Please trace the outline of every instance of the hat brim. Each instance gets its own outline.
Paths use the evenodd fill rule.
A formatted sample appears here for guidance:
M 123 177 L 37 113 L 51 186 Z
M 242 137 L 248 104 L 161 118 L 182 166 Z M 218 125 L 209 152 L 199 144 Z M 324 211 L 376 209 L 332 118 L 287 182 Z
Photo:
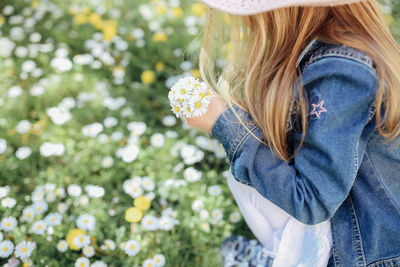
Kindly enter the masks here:
M 210 7 L 214 8 L 227 13 L 239 15 L 250 15 L 265 12 L 270 10 L 293 6 L 334 6 L 348 4 L 365 1 L 367 0 L 364 0 L 304 0 L 199 0 Z

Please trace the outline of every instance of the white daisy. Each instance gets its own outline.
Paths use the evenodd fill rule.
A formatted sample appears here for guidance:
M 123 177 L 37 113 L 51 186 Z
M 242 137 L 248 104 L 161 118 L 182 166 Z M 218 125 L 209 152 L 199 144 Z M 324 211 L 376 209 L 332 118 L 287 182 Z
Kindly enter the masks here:
M 57 247 L 58 251 L 63 252 L 67 251 L 68 247 L 68 244 L 66 240 L 61 240 L 57 243 Z
M 81 248 L 88 246 L 90 243 L 90 237 L 86 235 L 78 235 L 73 239 L 73 243 L 76 247 Z
M 147 177 L 143 177 L 142 182 L 142 186 L 145 190 L 149 191 L 153 191 L 155 187 L 155 183 L 154 182 L 151 178 Z
M 90 266 L 90 262 L 88 258 L 84 257 L 79 257 L 75 262 L 75 267 L 88 267 Z
M 25 147 L 21 147 L 17 149 L 16 153 L 15 153 L 17 158 L 21 160 L 28 158 L 31 154 L 32 152 L 31 148 L 24 146 Z
M 0 242 L 0 258 L 6 258 L 10 256 L 13 253 L 14 249 L 14 245 L 11 241 L 7 240 Z
M 26 261 L 31 255 L 32 251 L 35 249 L 36 245 L 34 242 L 30 241 L 23 241 L 16 245 L 15 250 L 14 252 L 16 257 L 20 258 L 22 261 Z
M 110 128 L 116 126 L 118 124 L 118 120 L 114 117 L 108 117 L 106 118 L 105 118 L 103 123 L 106 128 Z
M 89 197 L 94 198 L 99 198 L 103 196 L 105 192 L 104 188 L 100 186 L 96 185 L 94 185 L 88 184 L 90 185 L 85 186 L 85 190 L 88 194 Z
M 0 229 L 6 232 L 10 232 L 11 231 L 17 226 L 17 222 L 16 218 L 9 216 L 10 217 L 5 217 L 1 220 L 0 225 Z
M 151 259 L 146 259 L 143 263 L 143 267 L 155 267 L 155 263 L 154 259 L 150 258 Z
M 29 222 L 33 221 L 35 214 L 35 212 L 32 206 L 26 206 L 28 207 L 24 208 L 21 219 L 21 221 L 25 221 Z
M 93 262 L 90 266 L 91 267 L 107 267 L 107 264 L 102 261 L 97 261 Z
M 59 203 L 57 206 L 57 211 L 61 213 L 65 213 L 68 208 L 68 205 L 64 203 Z
M 239 212 L 237 211 L 232 212 L 229 216 L 229 218 L 230 222 L 235 223 L 239 222 L 241 218 L 241 216 Z
M 45 197 L 45 193 L 42 187 L 36 187 L 34 191 L 33 191 L 31 195 L 32 201 L 32 202 L 36 202 L 43 201 Z
M 81 229 L 86 230 L 93 231 L 95 228 L 96 221 L 94 216 L 89 214 L 82 214 L 84 215 L 80 215 L 76 221 L 77 227 Z
M 221 191 L 221 187 L 217 185 L 212 185 L 214 186 L 210 186 L 208 189 L 208 193 L 212 196 L 216 196 L 220 195 L 222 190 Z
M 203 201 L 199 200 L 195 200 L 192 204 L 192 209 L 195 211 L 199 211 L 203 209 L 204 208 L 204 204 Z
M 127 255 L 132 256 L 136 255 L 140 250 L 141 248 L 140 244 L 135 240 L 130 240 L 126 242 L 124 246 L 124 250 Z
M 43 201 L 38 201 L 40 202 L 35 202 L 32 206 L 32 207 L 34 210 L 35 214 L 42 214 L 48 210 L 48 205 L 47 203 Z
M 158 229 L 159 227 L 159 219 L 156 217 L 151 215 L 147 215 L 143 217 L 141 221 L 141 224 L 145 230 L 153 231 Z
M 89 258 L 93 256 L 95 253 L 95 251 L 93 247 L 89 245 L 89 246 L 84 247 L 82 251 L 84 255 L 85 256 Z
M 159 228 L 162 230 L 168 231 L 172 229 L 174 225 L 174 223 L 173 219 L 167 216 L 164 216 L 159 219 Z
M 203 209 L 199 212 L 200 219 L 204 219 L 203 220 L 209 217 L 209 212 L 207 210 Z
M 190 168 L 185 169 L 184 173 L 184 177 L 187 181 L 191 182 L 195 182 L 200 180 L 202 176 L 202 172 L 197 170 L 194 168 L 192 167 L 188 167 Z
M 13 208 L 16 204 L 16 200 L 14 198 L 10 197 L 6 197 L 1 200 L 1 206 L 8 208 Z
M 153 259 L 155 263 L 155 266 L 157 267 L 161 267 L 165 265 L 166 261 L 164 255 L 160 254 L 155 254 L 157 255 L 154 255 Z
M 164 136 L 160 133 L 156 133 L 151 136 L 150 142 L 153 147 L 162 147 L 164 144 L 165 140 Z
M 143 190 L 141 186 L 136 182 L 135 182 L 131 179 L 124 181 L 123 185 L 123 189 L 125 193 L 129 194 L 132 198 L 136 198 L 142 195 L 143 194 Z
M 67 191 L 69 195 L 76 197 L 81 195 L 82 191 L 81 187 L 80 186 L 75 184 L 72 184 L 68 186 Z
M 135 122 L 135 121 L 127 124 L 127 129 L 132 132 L 133 135 L 139 136 L 143 134 L 146 130 L 147 129 L 147 125 L 143 122 Z
M 17 132 L 21 134 L 27 133 L 31 128 L 31 123 L 29 121 L 25 120 L 21 120 L 17 125 L 16 128 Z
M 203 223 L 200 225 L 200 229 L 205 232 L 209 232 L 210 230 L 210 225 L 207 223 Z
M 40 220 L 35 222 L 34 222 L 32 226 L 32 231 L 34 234 L 41 235 L 46 231 L 47 226 L 44 220 Z
M 44 219 L 47 224 L 52 226 L 56 226 L 61 224 L 62 217 L 61 214 L 57 213 L 51 213 L 47 215 Z
M 114 163 L 114 161 L 112 157 L 111 156 L 108 156 L 104 157 L 101 163 L 101 166 L 104 168 L 108 168 L 112 167 L 112 166 Z
M 90 124 L 83 127 L 82 130 L 82 134 L 85 136 L 91 137 L 95 137 L 100 133 L 103 131 L 103 125 L 97 122 Z
M 2 198 L 8 195 L 9 191 L 10 191 L 10 187 L 8 186 L 1 186 L 0 189 L 0 198 Z
M 162 121 L 163 125 L 168 127 L 172 127 L 172 126 L 176 125 L 177 120 L 176 119 L 174 116 L 168 115 L 166 116 L 162 119 Z
M 0 154 L 2 154 L 6 151 L 7 147 L 7 141 L 5 139 L 1 138 L 0 139 Z M 0 192 L 0 199 L 2 195 Z
M 104 240 L 104 245 L 103 245 L 106 251 L 107 250 L 111 250 L 111 251 L 115 250 L 116 245 L 114 241 L 109 239 L 105 239 L 107 240 Z
M 9 88 L 8 93 L 8 97 L 13 98 L 15 98 L 22 94 L 23 91 L 21 87 L 19 86 L 11 86 L 13 87 Z M 1 44 L 1 40 L 0 38 L 0 42 Z
M 223 215 L 223 212 L 219 209 L 214 209 L 211 213 L 212 220 L 216 222 L 222 219 Z

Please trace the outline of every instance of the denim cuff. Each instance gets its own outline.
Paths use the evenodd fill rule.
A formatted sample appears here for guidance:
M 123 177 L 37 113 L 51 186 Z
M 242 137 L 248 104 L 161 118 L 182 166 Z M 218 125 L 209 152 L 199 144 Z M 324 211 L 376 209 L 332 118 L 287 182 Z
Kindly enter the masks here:
M 227 154 L 230 163 L 232 163 L 236 153 L 245 139 L 254 131 L 257 127 L 254 122 L 249 113 L 240 108 L 236 105 L 232 105 L 234 106 L 229 107 L 219 116 L 217 120 L 214 124 L 212 128 L 212 134 L 223 146 Z M 244 125 L 240 122 L 234 112 L 234 111 L 238 114 Z

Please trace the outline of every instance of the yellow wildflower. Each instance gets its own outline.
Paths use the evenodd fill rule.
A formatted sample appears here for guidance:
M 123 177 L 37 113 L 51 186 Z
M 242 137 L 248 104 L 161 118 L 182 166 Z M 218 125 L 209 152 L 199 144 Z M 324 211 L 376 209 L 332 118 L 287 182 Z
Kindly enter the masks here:
M 166 12 L 166 7 L 164 5 L 158 4 L 156 7 L 156 13 L 160 15 L 165 14 Z
M 177 17 L 181 17 L 183 14 L 183 9 L 179 7 L 176 7 L 172 9 L 172 12 L 173 16 Z
M 6 21 L 4 17 L 2 16 L 0 16 L 0 26 L 4 25 Z
M 385 14 L 385 19 L 386 23 L 390 26 L 392 26 L 394 22 L 393 16 L 389 15 L 390 14 Z
M 163 62 L 159 61 L 157 63 L 156 61 L 155 68 L 157 71 L 160 71 L 164 69 L 164 65 Z
M 74 16 L 74 22 L 78 24 L 82 24 L 87 23 L 88 19 L 88 17 L 84 14 L 76 14 L 78 15 Z
M 34 1 L 32 1 L 31 4 L 31 8 L 35 8 L 39 5 L 40 1 L 36 0 Z
M 117 33 L 117 22 L 114 20 L 106 20 L 108 21 L 104 21 L 102 29 L 103 35 L 104 40 L 112 41 L 112 40 Z
M 72 250 L 79 250 L 79 248 L 75 245 L 73 241 L 77 236 L 82 235 L 86 235 L 86 232 L 81 229 L 77 228 L 73 229 L 72 229 L 67 233 L 66 240 L 69 246 Z
M 143 214 L 142 210 L 136 207 L 134 207 L 127 209 L 125 212 L 125 219 L 127 222 L 134 223 L 138 222 L 142 219 L 143 215 Z
M 197 69 L 193 69 L 191 72 L 194 77 L 196 78 L 200 78 L 201 74 L 200 76 L 200 71 Z
M 154 33 L 153 38 L 154 41 L 157 42 L 165 42 L 168 38 L 167 34 L 163 32 L 156 32 L 158 33 Z
M 141 79 L 144 84 L 151 84 L 155 82 L 155 73 L 153 71 L 149 70 L 145 70 L 141 75 Z
M 102 18 L 99 14 L 95 13 L 93 13 L 89 15 L 89 22 L 97 29 L 101 29 L 103 26 L 103 22 Z
M 200 17 L 201 16 L 205 13 L 206 9 L 206 6 L 200 3 L 194 3 L 191 8 L 192 13 L 196 16 Z
M 142 196 L 137 197 L 134 201 L 134 206 L 144 211 L 150 208 L 151 202 L 147 197 L 142 195 Z

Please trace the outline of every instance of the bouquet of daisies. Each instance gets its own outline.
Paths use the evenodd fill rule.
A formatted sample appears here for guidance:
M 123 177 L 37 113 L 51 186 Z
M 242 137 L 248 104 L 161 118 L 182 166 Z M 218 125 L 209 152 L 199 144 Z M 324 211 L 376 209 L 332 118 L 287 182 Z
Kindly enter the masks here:
M 179 118 L 182 117 L 192 118 L 201 116 L 206 113 L 209 104 L 214 97 L 213 93 L 207 88 L 206 84 L 191 76 L 187 76 L 189 77 L 182 78 L 174 85 L 172 86 L 168 96 L 173 113 Z

